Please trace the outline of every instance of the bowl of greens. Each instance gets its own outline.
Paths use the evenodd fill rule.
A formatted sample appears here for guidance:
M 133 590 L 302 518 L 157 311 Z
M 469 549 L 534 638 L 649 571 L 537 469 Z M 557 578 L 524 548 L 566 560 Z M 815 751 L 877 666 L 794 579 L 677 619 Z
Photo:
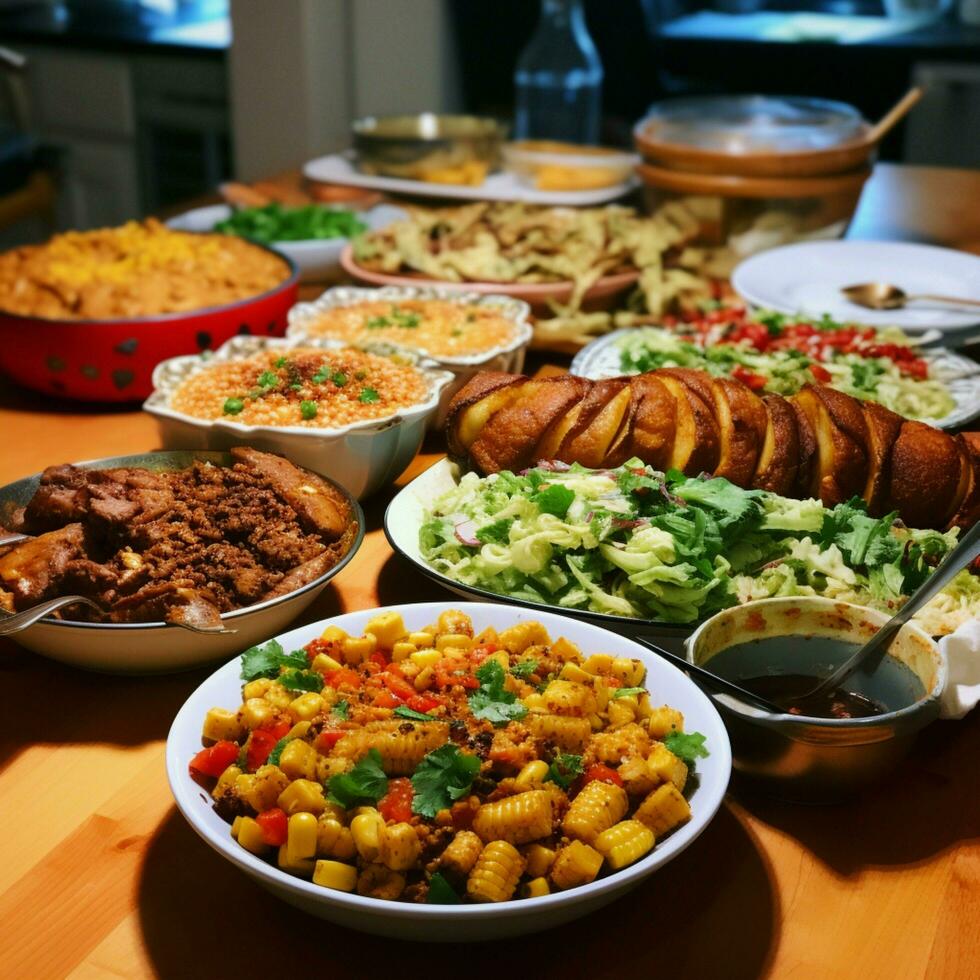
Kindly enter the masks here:
M 302 281 L 323 281 L 340 272 L 340 253 L 349 239 L 363 232 L 382 229 L 394 221 L 405 219 L 405 213 L 399 208 L 388 205 L 380 205 L 362 212 L 316 204 L 289 206 L 272 202 L 260 207 L 234 208 L 229 205 L 212 205 L 191 210 L 168 221 L 168 226 L 178 230 L 232 234 L 273 247 L 293 260 L 299 268 Z

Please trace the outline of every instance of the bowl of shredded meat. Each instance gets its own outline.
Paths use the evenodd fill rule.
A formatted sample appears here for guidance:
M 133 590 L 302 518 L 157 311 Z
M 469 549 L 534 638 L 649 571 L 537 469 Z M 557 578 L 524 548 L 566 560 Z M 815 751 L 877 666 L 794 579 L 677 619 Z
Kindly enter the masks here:
M 228 452 L 160 452 L 54 466 L 0 489 L 0 526 L 28 537 L 0 550 L 0 616 L 20 612 L 55 597 L 80 594 L 95 605 L 70 604 L 12 637 L 24 647 L 72 665 L 120 673 L 160 672 L 187 668 L 231 656 L 289 624 L 311 603 L 355 554 L 365 534 L 363 512 L 354 498 L 337 483 L 275 455 L 242 446 Z

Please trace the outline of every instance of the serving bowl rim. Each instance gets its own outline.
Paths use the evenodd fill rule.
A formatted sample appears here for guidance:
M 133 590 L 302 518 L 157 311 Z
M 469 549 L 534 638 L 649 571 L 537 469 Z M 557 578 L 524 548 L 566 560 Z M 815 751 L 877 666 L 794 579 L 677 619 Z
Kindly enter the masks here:
M 286 339 L 331 339 L 325 336 L 310 333 L 305 322 L 331 310 L 354 306 L 372 299 L 437 300 L 459 304 L 500 307 L 502 316 L 515 326 L 515 336 L 509 341 L 473 354 L 452 356 L 438 353 L 421 346 L 391 342 L 390 346 L 421 354 L 439 364 L 462 367 L 476 366 L 501 355 L 510 354 L 529 344 L 533 337 L 533 328 L 529 321 L 530 305 L 524 300 L 506 295 L 464 290 L 432 280 L 418 286 L 400 285 L 369 286 L 341 285 L 331 287 L 314 300 L 295 304 L 288 313 Z
M 236 336 L 227 339 L 206 361 L 199 354 L 181 355 L 166 359 L 157 364 L 151 376 L 153 390 L 142 405 L 143 410 L 154 416 L 172 419 L 199 429 L 222 429 L 246 435 L 276 434 L 334 439 L 353 433 L 380 431 L 418 419 L 437 410 L 443 389 L 454 379 L 452 373 L 423 358 L 416 364 L 410 365 L 425 376 L 429 390 L 424 401 L 394 411 L 384 416 L 349 423 L 343 426 L 314 428 L 298 426 L 251 425 L 231 419 L 205 419 L 192 416 L 171 407 L 169 401 L 179 385 L 214 364 L 232 360 L 235 347 L 253 345 L 256 353 L 268 348 L 287 350 L 302 346 L 314 346 L 329 350 L 352 347 L 349 343 L 322 338 Z M 178 381 L 163 381 L 163 371 L 168 369 L 181 375 Z
M 220 614 L 222 623 L 258 613 L 325 585 L 351 561 L 362 545 L 366 533 L 364 512 L 359 502 L 346 488 L 330 477 L 316 473 L 319 478 L 327 482 L 343 496 L 357 522 L 357 530 L 350 546 L 336 564 L 309 583 L 282 595 Z M 87 469 L 109 468 L 135 464 L 131 462 L 153 456 L 185 456 L 192 462 L 198 460 L 212 464 L 227 465 L 225 461 L 231 458 L 230 451 L 210 450 L 157 450 L 144 453 L 135 453 L 76 462 L 69 465 Z M 140 623 L 105 623 L 67 620 L 45 617 L 37 622 L 46 626 L 75 629 L 102 630 L 126 630 L 131 631 L 175 628 L 175 624 L 159 621 Z M 16 485 L 41 478 L 43 471 L 16 480 L 0 487 L 0 500 Z M 175 467 L 164 471 L 175 471 L 183 467 Z
M 199 316 L 210 316 L 226 313 L 277 295 L 299 284 L 300 268 L 293 258 L 266 244 L 237 236 L 242 240 L 273 255 L 287 265 L 289 272 L 288 277 L 266 291 L 225 304 L 190 310 L 128 317 L 92 318 L 43 317 L 30 314 L 22 314 L 0 308 L 0 318 L 15 319 L 30 324 L 60 327 L 85 326 L 93 327 L 136 326 L 171 323 Z M 200 232 L 178 229 L 181 233 L 194 235 L 215 234 L 214 232 Z
M 635 864 L 585 885 L 539 897 L 488 904 L 452 905 L 405 903 L 361 896 L 322 887 L 289 874 L 244 850 L 228 835 L 220 835 L 207 827 L 190 800 L 206 791 L 188 775 L 188 758 L 178 757 L 176 742 L 189 725 L 197 732 L 203 719 L 191 711 L 191 703 L 205 687 L 217 682 L 219 674 L 238 670 L 237 658 L 225 664 L 208 676 L 189 696 L 176 715 L 167 736 L 166 755 L 167 777 L 177 806 L 197 834 L 224 857 L 277 889 L 284 889 L 321 904 L 388 915 L 393 918 L 409 919 L 494 920 L 576 904 L 627 888 L 646 877 L 684 851 L 710 825 L 722 803 L 731 776 L 732 758 L 730 741 L 718 708 L 684 673 L 628 637 L 615 634 L 591 623 L 566 619 L 556 613 L 542 609 L 544 625 L 553 630 L 561 628 L 560 620 L 590 632 L 611 636 L 628 647 L 649 668 L 651 662 L 668 674 L 676 673 L 695 700 L 700 702 L 714 730 L 710 735 L 711 754 L 719 768 L 717 779 L 699 784 L 705 788 L 705 798 L 694 817 Z M 351 611 L 287 631 L 276 639 L 285 639 L 301 631 L 322 631 L 326 626 L 389 611 L 422 610 L 441 611 L 447 608 L 447 600 L 415 603 L 403 603 Z M 464 612 L 491 617 L 498 611 L 509 611 L 505 605 L 467 601 L 452 606 Z M 536 618 L 536 610 L 526 609 L 530 619 Z
M 902 708 L 867 717 L 851 718 L 823 718 L 786 712 L 778 714 L 758 712 L 754 708 L 747 710 L 741 705 L 736 713 L 756 720 L 777 723 L 783 727 L 820 728 L 832 731 L 859 730 L 902 721 L 928 710 L 939 701 L 948 679 L 948 660 L 936 640 L 913 621 L 902 626 L 902 632 L 908 631 L 920 643 L 924 642 L 929 649 L 936 673 L 932 687 L 919 699 Z M 827 610 L 836 609 L 857 610 L 863 616 L 879 620 L 879 628 L 891 617 L 888 613 L 867 606 L 823 596 L 774 596 L 744 603 L 721 610 L 699 624 L 684 642 L 685 659 L 697 667 L 700 663 L 694 660 L 694 649 L 701 636 L 717 619 L 738 614 L 744 610 L 753 611 L 763 607 L 796 606 L 817 607 Z M 760 639 L 768 635 L 765 630 L 757 631 Z M 716 702 L 719 695 L 712 693 L 710 697 Z M 786 636 L 791 634 L 779 633 L 774 636 Z

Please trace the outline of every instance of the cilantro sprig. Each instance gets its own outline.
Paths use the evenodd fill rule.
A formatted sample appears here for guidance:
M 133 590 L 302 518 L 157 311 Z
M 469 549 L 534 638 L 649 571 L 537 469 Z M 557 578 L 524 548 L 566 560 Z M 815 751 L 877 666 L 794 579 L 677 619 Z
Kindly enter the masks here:
M 563 789 L 567 789 L 576 778 L 583 773 L 582 756 L 568 753 L 557 753 L 549 766 L 549 770 L 544 780 L 553 782 Z
M 615 698 L 638 696 L 646 692 L 646 689 L 642 687 L 622 687 L 612 691 L 612 697 Z
M 469 793 L 474 778 L 480 768 L 480 760 L 477 756 L 461 752 L 456 744 L 448 743 L 426 755 L 411 778 L 414 794 L 412 804 L 413 812 L 430 819 L 457 800 Z
M 670 732 L 664 737 L 663 742 L 668 749 L 690 767 L 694 766 L 698 758 L 708 758 L 709 752 L 705 747 L 706 736 L 699 732 Z
M 241 656 L 241 678 L 247 682 L 261 677 L 278 678 L 282 669 L 305 671 L 309 665 L 305 652 L 300 650 L 287 654 L 279 642 L 273 639 L 263 645 L 250 647 Z M 322 678 L 321 685 L 315 690 L 320 690 L 322 686 Z
M 469 707 L 476 718 L 489 721 L 496 726 L 504 725 L 513 720 L 519 720 L 527 714 L 527 708 L 517 700 L 516 695 L 505 689 L 506 674 L 501 664 L 495 659 L 488 659 L 475 672 L 481 686 L 469 696 Z
M 332 777 L 328 784 L 328 798 L 333 802 L 347 809 L 360 805 L 377 803 L 387 792 L 388 780 L 383 770 L 381 756 L 377 749 L 372 748 L 349 772 Z
M 525 679 L 535 673 L 540 663 L 535 658 L 528 658 L 511 666 L 510 671 L 512 675 L 521 679 Z
M 323 689 L 324 681 L 322 675 L 312 670 L 303 670 L 292 668 L 282 673 L 276 680 L 289 691 L 302 691 L 318 693 Z
M 430 879 L 426 900 L 427 904 L 457 905 L 461 903 L 461 899 L 445 878 L 440 872 L 435 872 Z
M 434 720 L 431 715 L 413 710 L 404 705 L 399 705 L 393 710 L 393 715 L 397 717 L 409 720 L 420 721 L 425 722 Z

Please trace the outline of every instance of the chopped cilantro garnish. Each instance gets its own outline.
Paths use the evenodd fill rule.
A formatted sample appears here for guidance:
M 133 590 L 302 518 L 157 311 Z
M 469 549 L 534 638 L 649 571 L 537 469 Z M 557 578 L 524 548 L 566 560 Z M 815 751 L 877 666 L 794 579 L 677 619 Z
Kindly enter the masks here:
M 538 661 L 531 657 L 511 666 L 510 671 L 514 676 L 523 679 L 533 674 L 538 669 Z
M 281 356 L 275 360 L 274 365 L 277 369 L 283 367 L 287 364 L 288 360 L 285 356 Z
M 404 705 L 400 705 L 393 710 L 394 716 L 411 720 L 424 722 L 433 720 L 432 716 L 424 713 L 413 710 Z
M 555 783 L 563 789 L 567 789 L 579 774 L 583 773 L 582 757 L 578 755 L 565 753 L 558 753 L 551 762 L 548 773 L 545 777 L 545 781 L 550 781 Z
M 241 678 L 247 682 L 262 677 L 276 678 L 282 668 L 301 671 L 306 669 L 308 665 L 306 654 L 301 650 L 286 654 L 277 640 L 270 640 L 264 645 L 251 647 L 242 654 Z
M 349 720 L 349 702 L 345 699 L 341 699 L 334 704 L 332 708 L 332 715 L 341 720 Z
M 377 749 L 373 748 L 349 772 L 332 777 L 328 784 L 328 796 L 331 801 L 347 809 L 367 803 L 373 805 L 387 793 L 388 780 L 383 770 L 381 756 Z
M 297 391 L 302 391 L 303 387 L 302 383 L 294 382 L 289 385 L 290 390 Z
M 282 686 L 291 691 L 305 691 L 318 693 L 323 689 L 324 681 L 322 675 L 311 670 L 291 669 L 281 674 L 277 679 Z
M 404 312 L 399 310 L 397 306 L 392 306 L 391 316 L 397 326 L 402 328 L 413 329 L 419 325 L 420 317 L 417 313 L 411 312 Z
M 424 756 L 411 779 L 414 792 L 412 804 L 413 812 L 431 819 L 441 810 L 447 808 L 455 801 L 469 793 L 473 779 L 481 767 L 480 759 L 475 755 L 464 753 L 454 744 L 448 743 Z
M 243 399 L 235 397 L 231 397 L 226 399 L 223 405 L 223 413 L 230 415 L 238 415 L 244 408 L 244 403 Z
M 291 741 L 293 737 L 287 735 L 277 742 L 270 753 L 267 759 L 267 764 L 277 766 L 279 765 L 282 752 L 286 745 Z
M 574 491 L 560 484 L 554 483 L 535 493 L 530 498 L 543 513 L 547 513 L 563 519 L 575 497 Z
M 617 698 L 637 696 L 646 692 L 646 689 L 642 687 L 622 687 L 612 691 L 612 697 Z
M 497 659 L 489 659 L 476 670 L 476 676 L 481 686 L 469 696 L 469 707 L 476 718 L 487 720 L 496 726 L 504 725 L 513 720 L 519 720 L 527 714 L 527 708 L 516 699 L 516 695 L 504 688 L 506 673 Z
M 687 733 L 678 731 L 669 733 L 664 737 L 663 742 L 670 751 L 690 767 L 694 765 L 698 758 L 708 757 L 709 753 L 704 746 L 706 738 L 701 732 L 693 732 Z
M 303 400 L 300 404 L 300 409 L 301 415 L 304 420 L 310 420 L 316 417 L 318 409 L 317 404 L 313 401 Z
M 379 316 L 375 317 L 372 317 L 368 319 L 365 325 L 367 329 L 381 329 L 390 325 L 390 324 L 387 318 L 383 316 Z
M 445 878 L 440 872 L 435 872 L 430 879 L 426 900 L 427 904 L 436 904 L 451 905 L 460 904 L 461 900 Z
M 370 404 L 378 402 L 380 397 L 378 391 L 370 387 L 366 387 L 361 389 L 358 397 L 360 402 Z

